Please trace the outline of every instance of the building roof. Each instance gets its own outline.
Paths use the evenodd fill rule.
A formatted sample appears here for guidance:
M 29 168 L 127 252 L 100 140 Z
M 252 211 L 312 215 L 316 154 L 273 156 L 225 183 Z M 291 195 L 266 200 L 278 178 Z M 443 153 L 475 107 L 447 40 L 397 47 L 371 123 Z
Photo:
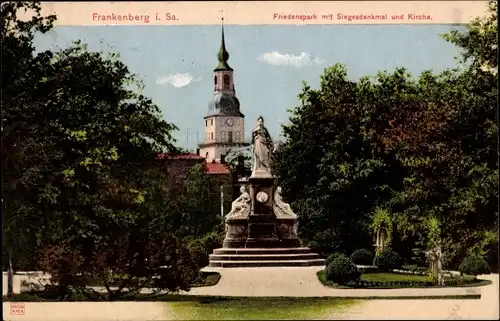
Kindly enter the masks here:
M 217 162 L 207 162 L 205 165 L 207 175 L 208 174 L 219 174 L 226 175 L 230 173 L 230 170 L 228 165 Z
M 208 105 L 208 112 L 207 116 L 212 116 L 216 115 L 225 116 L 230 116 L 245 117 L 240 111 L 240 103 L 236 96 L 230 93 L 226 93 L 216 92 L 211 100 Z
M 203 160 L 205 159 L 201 156 L 197 154 L 193 153 L 171 154 L 170 154 L 163 153 L 158 155 L 158 159 L 163 159 L 182 160 Z
M 230 173 L 230 169 L 227 164 L 223 164 L 219 162 L 206 162 L 204 167 L 207 174 L 216 175 L 226 175 Z M 201 160 L 205 161 L 205 158 L 197 154 L 193 153 L 171 154 L 163 153 L 158 155 L 158 159 L 171 160 Z

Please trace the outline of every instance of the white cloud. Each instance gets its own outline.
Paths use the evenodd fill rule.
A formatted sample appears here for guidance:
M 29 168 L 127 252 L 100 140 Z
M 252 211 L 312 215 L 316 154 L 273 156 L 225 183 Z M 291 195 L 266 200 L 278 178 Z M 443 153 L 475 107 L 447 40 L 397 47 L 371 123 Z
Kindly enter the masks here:
M 276 51 L 261 54 L 258 58 L 259 61 L 272 65 L 279 66 L 292 66 L 298 68 L 309 66 L 314 66 L 322 64 L 324 60 L 320 58 L 312 56 L 311 54 L 303 52 L 299 55 L 287 54 L 282 54 Z
M 175 74 L 171 74 L 164 76 L 161 77 L 156 80 L 157 85 L 170 85 L 176 88 L 180 88 L 189 85 L 190 83 L 197 82 L 201 80 L 201 77 L 194 78 L 193 76 L 188 73 L 177 73 Z

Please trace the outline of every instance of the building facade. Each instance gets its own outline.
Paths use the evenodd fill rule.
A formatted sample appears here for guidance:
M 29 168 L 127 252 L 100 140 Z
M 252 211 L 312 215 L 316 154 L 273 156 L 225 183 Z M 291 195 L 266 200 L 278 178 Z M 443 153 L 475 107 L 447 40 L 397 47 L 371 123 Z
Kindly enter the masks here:
M 240 109 L 240 103 L 236 95 L 234 79 L 234 70 L 228 65 L 229 54 L 225 47 L 224 29 L 222 26 L 222 36 L 220 49 L 217 56 L 218 60 L 218 64 L 214 70 L 213 87 L 213 97 L 209 103 L 207 115 L 204 118 L 204 141 L 199 146 L 199 155 L 205 158 L 207 163 L 225 163 L 224 158 L 231 150 L 236 150 L 249 145 L 245 141 L 244 130 L 245 132 L 244 116 Z

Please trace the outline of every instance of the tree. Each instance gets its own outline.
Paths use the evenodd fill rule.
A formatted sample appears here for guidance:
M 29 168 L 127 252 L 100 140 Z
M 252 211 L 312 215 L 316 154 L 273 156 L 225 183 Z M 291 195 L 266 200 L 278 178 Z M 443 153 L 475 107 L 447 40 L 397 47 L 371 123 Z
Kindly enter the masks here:
M 498 155 L 494 148 L 498 129 L 495 123 L 495 114 L 497 102 L 497 89 L 495 77 L 497 40 L 496 35 L 496 2 L 491 2 L 491 13 L 489 17 L 474 20 L 468 27 L 466 32 L 453 31 L 443 37 L 463 49 L 462 65 L 455 70 L 448 70 L 436 76 L 426 71 L 420 76 L 417 86 L 421 89 L 414 99 L 420 103 L 413 108 L 404 108 L 398 111 L 391 122 L 391 127 L 384 135 L 383 140 L 387 148 L 391 150 L 406 168 L 405 187 L 395 198 L 400 213 L 396 216 L 399 220 L 398 225 L 403 234 L 417 236 L 417 244 L 426 244 L 425 220 L 436 216 L 442 223 L 442 231 L 446 262 L 450 268 L 456 268 L 469 249 L 480 243 L 485 231 L 493 229 L 498 219 L 496 212 L 498 181 Z
M 18 67 L 2 71 L 3 92 L 2 99 L 2 165 L 6 174 L 6 191 L 8 196 L 4 209 L 9 245 L 20 239 L 14 235 L 27 226 L 32 237 L 23 245 L 37 245 L 29 254 L 36 257 L 40 249 L 75 258 L 71 276 L 82 275 L 103 280 L 111 273 L 120 274 L 119 290 L 115 291 L 107 283 L 108 299 L 117 298 L 134 281 L 134 290 L 144 286 L 151 286 L 161 290 L 187 289 L 197 271 L 182 236 L 184 230 L 190 230 L 197 223 L 176 218 L 183 209 L 166 187 L 166 178 L 156 158 L 159 152 L 177 152 L 171 133 L 177 127 L 162 119 L 159 108 L 148 98 L 140 94 L 142 87 L 115 53 L 108 56 L 87 51 L 85 46 L 78 43 L 57 53 L 45 52 L 35 56 L 32 43 L 34 31 L 47 31 L 55 17 L 50 17 L 47 22 L 38 15 L 28 24 L 17 20 L 16 11 L 27 6 L 39 13 L 39 4 L 16 3 L 7 5 L 2 12 L 3 23 L 8 27 L 2 36 L 2 62 L 11 62 Z M 66 275 L 67 264 L 57 265 L 41 266 L 57 275 Z M 64 246 L 63 250 L 48 251 L 60 244 Z M 88 293 L 87 288 L 84 283 L 78 290 Z M 69 284 L 66 279 L 61 283 L 67 291 Z
M 499 132 L 495 121 L 497 101 L 497 44 L 496 1 L 492 1 L 490 16 L 473 20 L 465 32 L 453 31 L 443 37 L 462 48 L 463 63 L 455 69 L 436 74 L 426 71 L 414 79 L 404 68 L 398 68 L 393 72 L 384 71 L 371 78 L 365 76 L 356 82 L 348 81 L 346 69 L 338 65 L 324 69 L 319 89 L 312 89 L 306 83 L 299 97 L 302 105 L 291 111 L 290 124 L 282 127 L 286 142 L 277 154 L 276 173 L 287 197 L 300 216 L 299 233 L 322 253 L 346 252 L 369 245 L 370 213 L 380 206 L 387 209 L 396 228 L 393 235 L 393 248 L 409 261 L 416 252 L 418 258 L 432 239 L 427 224 L 431 218 L 440 222 L 442 243 L 449 268 L 456 268 L 467 252 L 480 246 L 485 254 L 486 248 L 491 246 L 491 232 L 497 233 L 498 152 L 494 149 Z
M 252 160 L 251 151 L 251 147 L 246 149 L 234 150 L 229 150 L 226 156 L 226 161 L 231 171 L 232 178 L 235 178 L 234 182 L 236 183 L 239 178 L 249 177 L 251 173 Z
M 456 249 L 463 256 L 466 251 L 477 244 L 483 246 L 493 245 L 492 239 L 498 239 L 498 193 L 500 192 L 498 182 L 498 166 L 499 152 L 498 145 L 499 130 L 497 122 L 498 118 L 498 29 L 497 18 L 498 0 L 488 0 L 489 10 L 487 16 L 474 19 L 467 27 L 466 31 L 452 31 L 444 35 L 445 39 L 454 44 L 462 50 L 460 60 L 466 70 L 462 73 L 461 86 L 457 89 L 466 93 L 465 99 L 461 100 L 459 113 L 463 116 L 454 121 L 455 134 L 460 132 L 461 142 L 468 159 L 470 168 L 467 174 L 467 184 L 460 189 L 452 200 L 454 206 L 460 208 L 457 213 L 464 225 L 475 231 L 463 239 L 471 240 L 463 249 Z M 498 248 L 492 257 L 490 252 L 490 259 L 498 265 Z M 459 261 L 455 260 L 454 265 L 458 265 Z
M 22 2 L 3 3 L 0 13 L 3 27 L 0 41 L 2 49 L 2 91 L 1 104 L 2 140 L 1 161 L 3 173 L 3 190 L 2 201 L 3 223 L 3 240 L 2 252 L 3 262 L 9 262 L 8 295 L 12 296 L 13 268 L 21 268 L 32 267 L 34 263 L 33 256 L 28 253 L 34 242 L 34 232 L 33 227 L 37 223 L 26 219 L 24 214 L 32 210 L 32 206 L 25 198 L 30 195 L 30 186 L 39 178 L 40 164 L 48 164 L 49 158 L 43 151 L 45 146 L 50 144 L 41 137 L 32 134 L 40 128 L 40 124 L 32 123 L 27 119 L 36 119 L 39 114 L 33 107 L 34 103 L 30 96 L 30 89 L 36 85 L 41 68 L 50 58 L 50 54 L 46 52 L 34 56 L 33 37 L 36 32 L 46 33 L 52 26 L 55 16 L 41 17 L 40 12 L 40 6 L 36 3 Z M 33 18 L 29 21 L 22 21 L 18 19 L 16 13 L 20 10 L 30 10 L 34 12 Z M 17 253 L 13 258 L 12 252 Z M 40 151 L 33 154 L 33 150 Z M 27 78 L 26 75 L 35 75 Z
M 217 184 L 210 175 L 206 175 L 204 163 L 192 167 L 189 172 L 184 187 L 185 192 L 182 196 L 180 203 L 182 207 L 179 217 L 183 217 L 183 226 L 190 228 L 184 232 L 186 237 L 199 238 L 212 230 L 221 221 L 220 214 L 220 195 Z
M 390 196 L 388 185 L 393 178 L 389 174 L 391 159 L 385 156 L 380 144 L 375 133 L 384 129 L 373 126 L 372 118 L 377 119 L 385 115 L 376 104 L 381 101 L 372 97 L 377 93 L 367 77 L 358 83 L 347 80 L 347 70 L 342 66 L 336 65 L 326 69 L 321 77 L 320 89 L 315 90 L 305 84 L 299 97 L 302 105 L 291 111 L 290 124 L 282 127 L 286 140 L 276 154 L 276 172 L 287 199 L 293 200 L 291 205 L 299 214 L 299 232 L 304 239 L 312 242 L 312 246 L 322 254 L 332 253 L 338 250 L 349 253 L 358 248 L 371 246 L 371 235 L 368 234 L 370 213 L 376 202 L 382 202 Z

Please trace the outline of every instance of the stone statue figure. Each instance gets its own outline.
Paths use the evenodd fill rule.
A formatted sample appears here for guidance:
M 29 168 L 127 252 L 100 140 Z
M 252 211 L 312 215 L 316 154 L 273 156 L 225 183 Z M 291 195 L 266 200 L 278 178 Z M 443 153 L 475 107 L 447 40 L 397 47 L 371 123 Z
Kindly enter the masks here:
M 273 210 L 277 217 L 280 218 L 297 218 L 297 216 L 292 210 L 289 204 L 288 204 L 284 202 L 281 195 L 282 189 L 281 187 L 277 187 L 275 192 Z
M 386 226 L 384 222 L 382 222 L 379 226 L 376 233 L 375 243 L 376 251 L 379 252 L 383 251 L 385 249 L 386 245 L 387 233 Z
M 443 259 L 443 255 L 440 246 L 436 246 L 436 247 L 427 252 L 426 251 L 426 256 L 429 258 L 430 262 L 432 275 L 434 280 L 436 281 L 438 285 L 442 285 L 444 284 L 444 280 L 442 271 Z
M 241 186 L 240 188 L 240 192 L 241 194 L 237 199 L 232 202 L 231 210 L 226 217 L 227 218 L 240 217 L 244 218 L 248 216 L 250 214 L 251 204 L 251 199 L 249 194 L 245 186 Z
M 270 172 L 270 166 L 271 156 L 274 146 L 272 140 L 268 131 L 264 126 L 264 120 L 261 115 L 258 119 L 258 124 L 252 133 L 253 155 L 253 171 L 263 171 Z

